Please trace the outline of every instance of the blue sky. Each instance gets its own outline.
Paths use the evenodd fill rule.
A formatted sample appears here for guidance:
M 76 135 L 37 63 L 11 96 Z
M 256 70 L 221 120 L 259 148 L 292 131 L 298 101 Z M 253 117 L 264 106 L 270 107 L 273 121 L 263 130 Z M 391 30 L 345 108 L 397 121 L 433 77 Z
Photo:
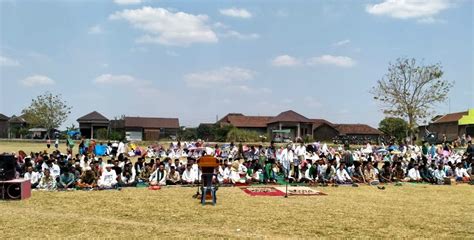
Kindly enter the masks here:
M 335 123 L 366 123 L 376 127 L 384 115 L 369 93 L 370 88 L 387 72 L 388 63 L 399 57 L 413 57 L 427 64 L 440 62 L 445 72 L 445 79 L 455 81 L 455 85 L 449 95 L 449 101 L 438 105 L 436 113 L 463 111 L 474 106 L 474 81 L 473 20 L 474 4 L 470 1 L 425 0 L 411 1 L 224 1 L 162 1 L 154 0 L 66 1 L 0 0 L 0 112 L 7 115 L 18 114 L 27 106 L 33 97 L 46 91 L 62 94 L 64 99 L 73 107 L 70 117 L 64 125 L 77 124 L 75 119 L 96 109 L 110 119 L 123 114 L 137 116 L 180 117 L 180 125 L 195 126 L 201 122 L 212 122 L 230 112 L 240 112 L 250 115 L 275 115 L 282 111 L 292 109 L 310 118 L 324 118 Z

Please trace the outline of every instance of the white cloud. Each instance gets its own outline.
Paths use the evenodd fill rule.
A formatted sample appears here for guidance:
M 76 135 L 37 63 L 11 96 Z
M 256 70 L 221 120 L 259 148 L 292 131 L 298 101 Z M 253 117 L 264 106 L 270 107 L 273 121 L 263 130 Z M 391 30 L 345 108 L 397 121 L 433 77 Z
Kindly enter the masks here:
M 94 83 L 99 84 L 108 84 L 117 85 L 130 84 L 138 82 L 138 80 L 132 76 L 128 75 L 117 75 L 107 74 L 103 74 L 94 79 Z
M 4 56 L 0 56 L 0 66 L 11 67 L 19 66 L 20 65 L 19 61 Z
M 321 65 L 319 64 L 333 65 L 341 67 L 351 67 L 355 65 L 356 63 L 352 58 L 345 56 L 321 55 L 323 56 L 315 57 L 311 58 L 307 61 L 308 65 Z
M 171 12 L 166 9 L 162 8 L 142 7 L 144 8 L 131 10 L 127 9 L 113 14 L 109 16 L 109 19 L 114 20 L 123 19 L 127 21 L 136 28 L 143 30 L 147 34 L 137 39 L 137 42 L 142 43 L 156 43 L 165 45 L 180 46 L 188 46 L 193 43 L 215 43 L 219 41 L 216 34 L 207 23 L 208 19 L 208 15 L 195 15 L 182 12 Z
M 234 37 L 238 39 L 245 40 L 257 39 L 261 36 L 260 35 L 255 33 L 247 34 L 243 34 L 239 32 L 232 30 L 230 30 L 223 34 L 220 35 L 223 37 Z
M 229 27 L 227 25 L 220 22 L 217 22 L 213 24 L 214 29 L 215 28 L 219 28 L 226 29 Z
M 229 8 L 227 9 L 220 9 L 219 12 L 223 15 L 233 17 L 235 17 L 247 19 L 252 17 L 252 15 L 250 12 L 243 8 Z
M 139 4 L 143 1 L 141 0 L 114 0 L 115 3 L 119 5 L 128 5 Z
M 103 33 L 102 27 L 100 25 L 96 25 L 91 27 L 88 29 L 88 34 L 99 34 Z
M 23 86 L 30 87 L 42 86 L 49 85 L 54 85 L 55 83 L 55 81 L 48 77 L 43 75 L 32 75 L 34 76 L 30 76 L 20 81 L 20 82 Z
M 418 23 L 430 24 L 437 23 L 445 23 L 446 21 L 442 19 L 437 19 L 432 17 L 428 17 L 426 18 L 422 18 L 417 20 Z
M 351 41 L 348 39 L 344 39 L 346 40 L 343 40 L 333 43 L 333 46 L 341 46 L 349 44 Z
M 102 74 L 94 79 L 93 82 L 98 85 L 111 86 L 118 87 L 119 90 L 126 90 L 129 94 L 131 90 L 132 91 L 140 96 L 153 96 L 161 94 L 161 91 L 153 85 L 151 81 L 139 79 L 133 76 L 129 75 Z
M 385 0 L 384 2 L 377 4 L 370 4 L 366 6 L 366 11 L 371 14 L 375 15 L 388 16 L 393 18 L 404 19 L 418 19 L 422 21 L 429 22 L 434 22 L 429 20 L 442 11 L 448 9 L 451 5 L 448 0 Z
M 219 69 L 208 71 L 199 72 L 187 74 L 184 77 L 186 84 L 191 87 L 202 87 L 207 88 L 212 87 L 217 84 L 218 85 L 234 85 L 239 82 L 242 82 L 253 79 L 256 73 L 254 71 L 247 69 L 235 67 L 224 67 Z
M 300 61 L 297 59 L 291 56 L 287 55 L 282 55 L 278 56 L 270 62 L 274 66 L 282 67 L 280 66 L 287 67 L 300 65 Z

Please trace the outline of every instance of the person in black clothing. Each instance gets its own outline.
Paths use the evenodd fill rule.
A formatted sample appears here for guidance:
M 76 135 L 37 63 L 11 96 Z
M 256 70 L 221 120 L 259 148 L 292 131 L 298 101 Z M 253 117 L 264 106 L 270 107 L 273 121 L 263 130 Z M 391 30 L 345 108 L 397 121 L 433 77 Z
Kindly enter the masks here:
M 473 146 L 472 141 L 468 141 L 466 152 L 467 154 L 468 152 L 469 159 L 474 160 L 474 144 Z

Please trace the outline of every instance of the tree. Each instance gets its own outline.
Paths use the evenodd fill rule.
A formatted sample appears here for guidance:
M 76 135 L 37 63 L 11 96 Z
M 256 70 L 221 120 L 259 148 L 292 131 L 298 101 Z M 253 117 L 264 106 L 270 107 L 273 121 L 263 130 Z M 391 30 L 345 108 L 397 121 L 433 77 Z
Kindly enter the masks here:
M 200 124 L 196 130 L 196 134 L 198 138 L 203 139 L 207 141 L 211 141 L 214 140 L 213 132 L 214 126 L 215 125 L 205 124 Z
M 256 142 L 260 140 L 260 137 L 258 133 L 254 131 L 243 130 L 241 129 L 233 128 L 227 133 L 226 140 L 229 142 Z
M 198 138 L 197 135 L 197 128 L 180 128 L 178 132 L 178 139 L 182 141 L 185 140 L 195 140 Z
M 410 136 L 412 136 L 418 120 L 427 118 L 435 104 L 445 101 L 450 90 L 454 83 L 443 79 L 443 72 L 440 64 L 426 65 L 418 65 L 415 59 L 398 58 L 394 64 L 390 63 L 387 74 L 372 88 L 371 92 L 375 100 L 379 101 L 385 114 L 406 119 L 407 119 Z
M 61 95 L 54 95 L 49 92 L 47 92 L 42 95 L 37 96 L 34 100 L 33 98 L 30 106 L 23 110 L 22 113 L 27 122 L 34 127 L 42 127 L 47 129 L 47 136 L 49 136 L 52 129 L 57 128 L 63 123 L 64 123 L 70 113 L 71 107 L 68 106 L 65 101 L 62 100 Z
M 379 124 L 379 130 L 383 132 L 384 134 L 388 136 L 393 137 L 399 142 L 403 140 L 403 138 L 407 136 L 408 130 L 408 126 L 407 122 L 403 119 L 394 117 L 385 117 Z

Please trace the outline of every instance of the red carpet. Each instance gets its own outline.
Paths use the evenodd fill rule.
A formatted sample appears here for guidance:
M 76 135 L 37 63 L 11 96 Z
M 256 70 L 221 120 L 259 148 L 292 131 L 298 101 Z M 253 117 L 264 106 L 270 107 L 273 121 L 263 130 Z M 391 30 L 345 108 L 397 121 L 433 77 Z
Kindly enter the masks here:
M 315 189 L 310 188 L 305 186 L 289 186 L 288 189 L 288 195 L 293 196 L 317 196 L 328 195 Z M 281 191 L 286 191 L 285 186 L 279 186 L 281 187 L 277 187 L 275 188 Z
M 273 187 L 245 187 L 241 188 L 244 192 L 252 196 L 284 196 L 285 194 L 285 193 Z

